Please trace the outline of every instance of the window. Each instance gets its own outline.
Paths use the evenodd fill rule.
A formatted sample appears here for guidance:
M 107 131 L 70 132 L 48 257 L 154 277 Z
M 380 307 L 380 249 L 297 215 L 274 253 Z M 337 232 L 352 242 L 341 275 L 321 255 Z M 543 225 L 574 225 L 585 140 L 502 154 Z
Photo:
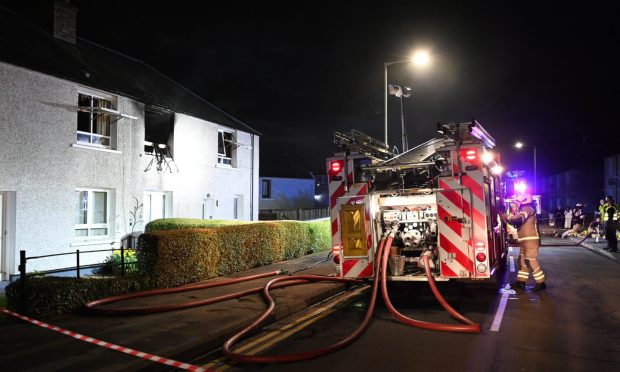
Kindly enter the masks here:
M 111 117 L 109 114 L 100 112 L 97 108 L 112 109 L 112 101 L 82 93 L 79 93 L 78 102 L 79 109 L 78 113 L 77 134 L 77 142 L 87 144 L 109 148 L 111 147 Z
M 218 164 L 222 165 L 233 166 L 233 156 L 234 144 L 233 133 L 229 131 L 219 130 L 218 135 Z
M 108 190 L 77 189 L 75 193 L 76 208 L 75 215 L 75 238 L 106 237 L 110 235 L 109 222 L 109 204 L 110 200 Z
M 265 179 L 264 178 L 261 182 L 261 198 L 262 198 L 266 199 L 271 198 L 271 180 Z

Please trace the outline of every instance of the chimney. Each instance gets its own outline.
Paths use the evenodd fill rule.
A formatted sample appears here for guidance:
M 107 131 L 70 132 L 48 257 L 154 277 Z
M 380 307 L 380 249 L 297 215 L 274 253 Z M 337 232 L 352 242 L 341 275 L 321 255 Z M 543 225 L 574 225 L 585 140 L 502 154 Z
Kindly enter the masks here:
M 53 4 L 53 36 L 60 39 L 68 42 L 72 44 L 76 44 L 76 34 L 77 8 L 70 3 L 69 0 L 55 0 Z

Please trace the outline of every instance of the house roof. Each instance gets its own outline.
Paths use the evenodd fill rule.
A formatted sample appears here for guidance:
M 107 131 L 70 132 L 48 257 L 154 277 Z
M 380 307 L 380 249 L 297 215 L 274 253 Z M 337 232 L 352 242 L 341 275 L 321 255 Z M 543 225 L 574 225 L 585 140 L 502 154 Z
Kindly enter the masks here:
M 42 28 L 32 23 L 25 17 L 11 10 L 0 7 L 0 61 L 15 65 L 112 93 L 128 97 L 140 102 L 192 116 L 235 129 L 259 135 L 260 133 L 207 101 L 147 64 L 136 59 L 78 37 L 75 45 L 54 37 Z

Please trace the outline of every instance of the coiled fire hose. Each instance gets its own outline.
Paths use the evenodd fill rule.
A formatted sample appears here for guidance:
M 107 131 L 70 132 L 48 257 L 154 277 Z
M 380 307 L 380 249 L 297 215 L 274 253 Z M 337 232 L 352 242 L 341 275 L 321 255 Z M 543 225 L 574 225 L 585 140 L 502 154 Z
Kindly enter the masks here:
M 221 282 L 201 284 L 197 283 L 176 288 L 152 290 L 119 296 L 111 297 L 89 302 L 85 306 L 94 312 L 111 315 L 130 314 L 148 314 L 182 309 L 210 304 L 247 295 L 261 291 L 269 306 L 254 322 L 232 336 L 223 344 L 223 354 L 230 359 L 246 363 L 277 363 L 298 361 L 316 358 L 339 350 L 351 344 L 361 336 L 369 324 L 374 311 L 379 285 L 381 285 L 383 298 L 389 310 L 396 319 L 408 325 L 431 330 L 471 333 L 480 332 L 480 326 L 457 312 L 448 304 L 438 290 L 430 271 L 428 256 L 423 257 L 428 281 L 435 296 L 440 303 L 452 316 L 467 324 L 458 325 L 424 322 L 407 317 L 398 312 L 391 303 L 387 290 L 387 260 L 389 256 L 389 249 L 394 237 L 393 231 L 389 236 L 381 239 L 375 260 L 374 280 L 371 291 L 371 297 L 369 305 L 363 320 L 353 333 L 341 340 L 329 346 L 319 349 L 294 354 L 270 356 L 247 355 L 232 351 L 232 346 L 254 329 L 261 325 L 275 310 L 275 302 L 268 291 L 272 289 L 318 281 L 329 281 L 345 283 L 363 283 L 361 279 L 311 275 L 301 275 L 281 277 L 270 280 L 264 287 L 258 287 L 204 300 L 158 306 L 108 309 L 96 307 L 101 305 L 117 302 L 123 300 L 223 286 L 282 274 L 282 270 L 234 279 Z

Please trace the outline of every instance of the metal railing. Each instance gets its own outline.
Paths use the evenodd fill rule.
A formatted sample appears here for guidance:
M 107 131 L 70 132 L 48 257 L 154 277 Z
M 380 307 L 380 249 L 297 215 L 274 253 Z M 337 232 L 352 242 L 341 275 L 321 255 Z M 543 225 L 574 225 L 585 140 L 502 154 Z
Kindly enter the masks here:
M 74 252 L 61 253 L 26 257 L 26 250 L 20 250 L 20 259 L 18 268 L 21 281 L 24 282 L 29 274 L 27 272 L 27 262 L 30 260 L 69 255 L 75 255 L 76 262 L 76 266 L 42 271 L 37 271 L 35 275 L 57 273 L 76 270 L 76 278 L 80 279 L 81 275 L 80 270 L 105 266 L 109 264 L 105 262 L 96 264 L 82 265 L 80 263 L 80 255 L 85 254 L 101 252 L 109 252 L 120 251 L 121 253 L 120 257 L 121 263 L 120 262 L 121 276 L 124 277 L 126 272 L 125 253 L 127 251 L 135 251 L 135 249 L 131 249 L 121 246 L 120 248 L 104 249 L 99 250 L 81 251 L 79 249 Z M 136 263 L 130 263 L 133 265 Z

